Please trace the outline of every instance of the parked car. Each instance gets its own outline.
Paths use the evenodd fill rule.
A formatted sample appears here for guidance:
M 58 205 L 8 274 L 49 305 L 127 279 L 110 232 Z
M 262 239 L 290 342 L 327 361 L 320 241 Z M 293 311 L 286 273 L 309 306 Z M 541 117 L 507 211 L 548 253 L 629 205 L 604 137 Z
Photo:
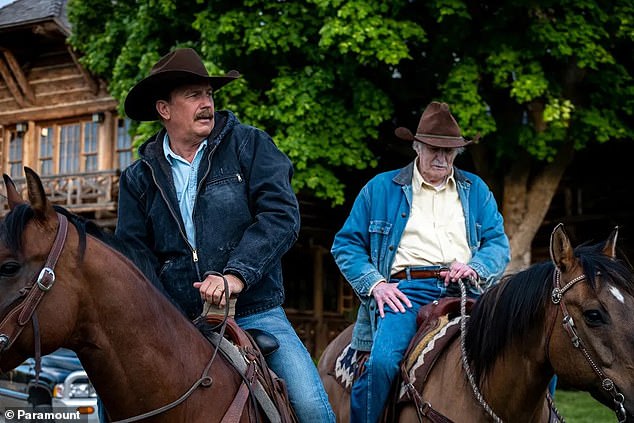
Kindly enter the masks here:
M 29 359 L 13 370 L 0 375 L 0 411 L 12 407 L 17 407 L 39 411 L 63 409 L 67 411 L 77 411 L 86 416 L 88 422 L 98 423 L 97 397 L 96 393 L 75 353 L 70 350 L 62 348 L 50 354 L 42 357 L 39 381 L 35 381 L 35 359 Z M 81 421 L 86 421 L 84 417 Z

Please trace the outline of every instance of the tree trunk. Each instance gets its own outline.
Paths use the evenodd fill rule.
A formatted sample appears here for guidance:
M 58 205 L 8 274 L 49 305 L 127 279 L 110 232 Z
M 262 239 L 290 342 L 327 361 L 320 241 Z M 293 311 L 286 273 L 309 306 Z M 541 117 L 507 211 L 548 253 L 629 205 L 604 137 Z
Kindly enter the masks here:
M 513 273 L 528 267 L 531 263 L 531 244 L 542 223 L 565 170 L 573 157 L 573 142 L 566 142 L 559 151 L 552 162 L 546 165 L 539 173 L 531 177 L 532 165 L 537 164 L 526 154 L 522 154 L 515 162 L 504 178 L 504 191 L 502 209 L 502 213 L 505 220 L 505 230 L 509 237 L 511 248 L 511 261 L 507 269 L 507 273 Z

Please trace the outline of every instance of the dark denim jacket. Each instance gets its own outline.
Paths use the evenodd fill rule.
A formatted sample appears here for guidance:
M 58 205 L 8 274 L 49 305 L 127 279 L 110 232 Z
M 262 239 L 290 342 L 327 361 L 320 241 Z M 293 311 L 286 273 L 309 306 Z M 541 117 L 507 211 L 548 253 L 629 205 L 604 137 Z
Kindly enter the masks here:
M 151 261 L 155 274 L 147 274 L 183 311 L 191 319 L 200 314 L 202 306 L 199 291 L 192 286 L 194 282 L 202 280 L 205 272 L 214 271 L 238 275 L 245 283 L 245 289 L 239 294 L 236 309 L 236 316 L 245 316 L 281 305 L 284 300 L 281 257 L 295 242 L 299 233 L 300 218 L 297 200 L 291 186 L 292 166 L 287 156 L 278 149 L 266 133 L 256 128 L 241 124 L 230 111 L 216 112 L 216 126 L 211 135 L 198 171 L 199 180 L 193 214 L 197 244 L 196 250 L 188 243 L 178 205 L 171 170 L 162 150 L 163 130 L 146 141 L 139 149 L 140 159 L 123 171 L 120 181 L 118 220 L 116 235 Z

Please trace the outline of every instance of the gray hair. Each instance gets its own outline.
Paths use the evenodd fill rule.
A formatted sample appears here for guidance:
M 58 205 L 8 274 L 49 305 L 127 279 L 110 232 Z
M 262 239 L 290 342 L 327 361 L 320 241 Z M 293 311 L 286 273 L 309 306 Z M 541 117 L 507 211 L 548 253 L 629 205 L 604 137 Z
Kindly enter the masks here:
M 420 154 L 420 150 L 421 150 L 424 143 L 416 140 L 415 139 L 412 143 L 412 147 L 414 151 L 418 154 Z M 454 158 L 455 157 L 461 154 L 465 151 L 465 147 L 456 147 L 458 148 L 453 148 L 455 154 Z

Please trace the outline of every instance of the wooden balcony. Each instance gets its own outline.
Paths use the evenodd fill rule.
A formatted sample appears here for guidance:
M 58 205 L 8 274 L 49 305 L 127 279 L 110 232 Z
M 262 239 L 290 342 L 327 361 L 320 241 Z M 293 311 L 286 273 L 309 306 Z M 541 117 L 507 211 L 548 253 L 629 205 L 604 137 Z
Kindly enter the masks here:
M 49 199 L 53 204 L 60 205 L 77 214 L 86 214 L 93 218 L 99 223 L 109 222 L 116 213 L 119 175 L 119 170 L 109 170 L 107 171 L 89 172 L 70 174 L 64 174 L 41 176 L 42 183 Z M 16 178 L 14 181 L 18 190 L 26 200 L 27 196 L 25 178 Z M 4 200 L 0 215 L 1 217 L 8 213 L 8 204 Z

